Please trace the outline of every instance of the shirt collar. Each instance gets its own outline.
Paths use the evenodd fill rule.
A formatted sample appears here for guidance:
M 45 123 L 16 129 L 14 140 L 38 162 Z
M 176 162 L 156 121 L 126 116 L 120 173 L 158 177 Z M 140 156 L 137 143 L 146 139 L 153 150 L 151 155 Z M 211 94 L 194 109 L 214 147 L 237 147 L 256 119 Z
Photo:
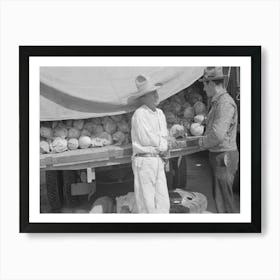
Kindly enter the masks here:
M 150 112 L 154 114 L 157 113 L 157 109 L 156 107 L 156 111 L 151 110 L 147 105 L 144 104 L 141 106 Z
M 211 103 L 216 102 L 221 95 L 225 93 L 227 93 L 227 91 L 225 90 L 223 91 L 222 91 L 218 93 L 215 94 L 212 98 Z

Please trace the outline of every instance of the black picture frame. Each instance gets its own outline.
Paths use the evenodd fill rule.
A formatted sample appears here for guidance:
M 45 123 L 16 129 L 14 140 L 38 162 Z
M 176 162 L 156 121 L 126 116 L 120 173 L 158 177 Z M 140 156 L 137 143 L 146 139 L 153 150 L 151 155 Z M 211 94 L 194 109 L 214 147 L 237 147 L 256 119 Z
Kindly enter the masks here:
M 20 147 L 20 225 L 19 229 L 21 233 L 116 233 L 261 233 L 261 46 L 19 46 L 19 95 Z M 29 220 L 29 105 L 29 98 L 33 98 L 29 95 L 29 58 L 34 56 L 148 56 L 244 56 L 251 57 L 251 134 L 251 222 L 249 223 L 31 223 Z

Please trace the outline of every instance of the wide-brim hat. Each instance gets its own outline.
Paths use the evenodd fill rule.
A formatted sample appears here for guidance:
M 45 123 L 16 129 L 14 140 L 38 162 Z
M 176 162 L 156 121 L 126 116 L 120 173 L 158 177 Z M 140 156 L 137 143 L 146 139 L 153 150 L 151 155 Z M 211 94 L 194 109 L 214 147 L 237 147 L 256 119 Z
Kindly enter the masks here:
M 209 67 L 205 68 L 203 77 L 199 80 L 201 82 L 213 80 L 224 80 L 226 76 L 223 72 L 222 67 Z
M 132 103 L 142 96 L 143 96 L 151 92 L 157 91 L 158 89 L 162 87 L 162 84 L 160 83 L 152 83 L 150 78 L 146 76 L 142 75 L 138 75 L 135 80 L 135 84 L 137 89 L 135 92 L 132 92 L 127 101 L 127 103 Z

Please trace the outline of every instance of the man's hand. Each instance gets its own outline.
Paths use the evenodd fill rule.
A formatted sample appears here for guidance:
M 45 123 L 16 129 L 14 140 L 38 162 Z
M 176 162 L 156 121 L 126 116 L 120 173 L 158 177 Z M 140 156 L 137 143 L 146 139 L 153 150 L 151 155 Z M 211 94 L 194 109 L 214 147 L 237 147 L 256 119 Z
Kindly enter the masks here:
M 159 149 L 159 147 L 155 147 L 155 152 L 158 154 L 162 153 L 161 152 Z
M 169 150 L 163 151 L 160 150 L 159 147 L 155 147 L 155 149 L 156 153 L 162 157 L 169 157 L 170 153 Z
M 163 152 L 160 152 L 160 156 L 164 158 L 169 158 L 170 154 L 170 152 L 171 151 L 167 150 Z

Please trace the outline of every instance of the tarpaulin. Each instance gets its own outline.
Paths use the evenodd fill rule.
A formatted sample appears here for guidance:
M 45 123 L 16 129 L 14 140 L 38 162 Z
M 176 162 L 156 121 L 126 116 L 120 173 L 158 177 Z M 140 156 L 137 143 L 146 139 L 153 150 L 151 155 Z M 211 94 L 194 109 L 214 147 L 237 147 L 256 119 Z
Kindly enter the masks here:
M 149 77 L 153 83 L 162 83 L 163 85 L 159 90 L 159 97 L 161 101 L 177 93 L 190 85 L 203 75 L 204 67 L 40 67 L 40 117 L 41 121 L 59 120 L 68 119 L 81 119 L 126 113 L 135 110 L 138 104 L 128 104 L 129 97 L 136 91 L 135 79 L 137 75 L 141 74 Z

